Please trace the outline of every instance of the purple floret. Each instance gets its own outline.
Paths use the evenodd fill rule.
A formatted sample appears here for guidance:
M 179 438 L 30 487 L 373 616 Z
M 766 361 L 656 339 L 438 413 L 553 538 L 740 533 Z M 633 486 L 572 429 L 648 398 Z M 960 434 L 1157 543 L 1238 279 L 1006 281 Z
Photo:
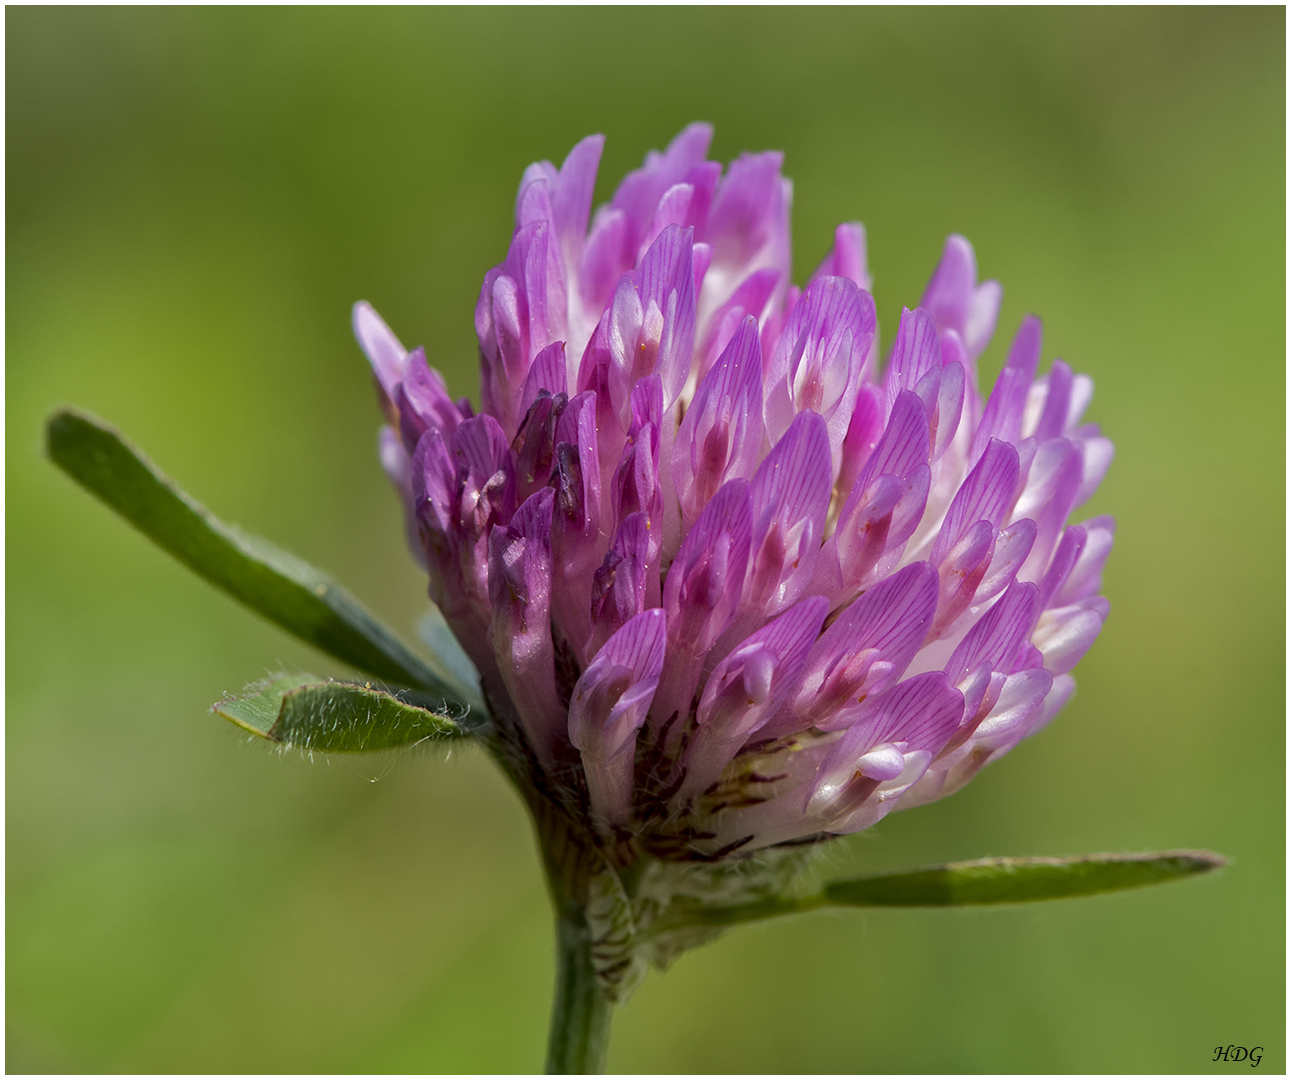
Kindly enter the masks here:
M 1115 528 L 1110 517 L 1069 523 L 1108 471 L 1114 447 L 1084 416 L 1093 382 L 1056 359 L 1041 376 L 1041 321 L 1024 318 L 989 395 L 978 389 L 977 361 L 996 329 L 1001 286 L 978 280 L 975 253 L 963 236 L 949 237 L 918 306 L 904 309 L 882 365 L 864 228 L 857 221 L 838 225 L 831 250 L 801 290 L 791 283 L 788 183 L 779 153 L 743 154 L 725 169 L 707 159 L 712 128 L 694 123 L 627 177 L 606 206 L 590 205 L 604 137 L 584 138 L 559 167 L 543 161 L 526 169 L 515 204 L 516 228 L 505 259 L 486 274 L 476 307 L 482 411 L 452 397 L 421 349 L 408 352 L 367 303 L 355 305 L 354 332 L 372 364 L 385 417 L 380 458 L 404 503 L 416 553 L 429 572 L 431 597 L 478 668 L 500 737 L 531 770 L 532 786 L 619 850 L 697 861 L 869 827 L 889 812 L 942 798 L 1051 720 L 1075 692 L 1071 671 L 1098 636 L 1109 609 L 1099 591 Z

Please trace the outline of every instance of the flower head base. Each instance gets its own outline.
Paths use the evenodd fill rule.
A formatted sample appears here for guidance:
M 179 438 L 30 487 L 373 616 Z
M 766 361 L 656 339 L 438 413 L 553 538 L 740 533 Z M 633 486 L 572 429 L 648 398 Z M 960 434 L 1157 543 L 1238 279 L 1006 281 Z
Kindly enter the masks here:
M 883 369 L 862 226 L 840 225 L 833 249 L 801 291 L 790 283 L 789 184 L 777 153 L 741 156 L 724 171 L 706 157 L 712 130 L 696 123 L 630 174 L 587 226 L 602 137 L 581 141 L 559 169 L 546 161 L 526 169 L 517 201 L 515 234 L 505 260 L 486 274 L 474 318 L 480 347 L 482 412 L 452 398 L 420 349 L 408 353 L 367 304 L 355 307 L 355 331 L 373 366 L 389 426 L 382 431 L 381 460 L 402 495 L 433 598 L 478 669 L 502 741 L 512 749 L 534 791 L 626 860 L 703 861 L 870 827 L 887 813 L 948 795 L 1053 718 L 1075 691 L 1071 670 L 1100 632 L 1108 603 L 1097 595 L 1114 528 L 1110 518 L 1067 524 L 1109 468 L 1112 444 L 1083 419 L 1093 384 L 1058 360 L 1040 377 L 1041 323 L 1024 319 L 990 395 L 979 392 L 975 361 L 993 335 L 1002 291 L 996 282 L 978 283 L 972 247 L 952 235 L 916 309 L 904 309 Z

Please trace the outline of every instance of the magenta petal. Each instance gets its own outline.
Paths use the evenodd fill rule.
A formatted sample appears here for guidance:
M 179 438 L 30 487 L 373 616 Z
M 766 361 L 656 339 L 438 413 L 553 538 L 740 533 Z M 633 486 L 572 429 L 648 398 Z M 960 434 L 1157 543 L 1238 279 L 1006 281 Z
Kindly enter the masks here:
M 1069 674 L 1054 676 L 1052 687 L 1041 706 L 1029 721 L 1027 736 L 1033 735 L 1047 724 L 1062 710 L 1075 694 L 1076 686 L 1074 678 Z
M 903 309 L 897 335 L 885 374 L 885 394 L 889 413 L 898 395 L 902 390 L 914 390 L 921 379 L 930 372 L 941 367 L 941 343 L 933 317 L 921 308 L 914 311 Z
M 1034 380 L 1038 366 L 1042 347 L 1043 329 L 1041 321 L 1033 315 L 1027 315 L 1022 321 L 1011 345 L 1005 366 L 1021 371 L 1025 377 L 1028 385 Z
M 663 154 L 653 151 L 647 154 L 643 168 L 628 174 L 618 188 L 609 207 L 602 207 L 597 216 L 599 226 L 603 214 L 607 224 L 621 240 L 620 273 L 629 270 L 637 259 L 656 220 L 660 202 L 669 190 L 682 183 L 689 184 L 693 189 L 689 213 L 705 209 L 711 196 L 711 188 L 704 189 L 716 181 L 703 167 L 712 131 L 708 125 L 693 124 L 679 134 Z
M 964 405 L 968 380 L 964 366 L 956 361 L 951 361 L 942 368 L 933 410 L 929 418 L 930 434 L 934 444 L 933 459 L 940 459 L 947 451 L 959 428 Z
M 776 322 L 790 284 L 791 255 L 789 228 L 790 183 L 779 174 L 781 155 L 770 153 L 756 155 L 744 154 L 732 162 L 715 193 L 707 221 L 697 237 L 712 248 L 712 262 L 704 279 L 699 308 L 706 331 L 712 313 L 721 308 L 752 273 L 768 269 L 777 273 L 777 283 L 766 311 L 762 313 L 769 331 Z M 763 338 L 764 357 L 768 356 L 774 338 Z
M 795 689 L 809 652 L 830 606 L 824 597 L 810 597 L 797 604 L 737 645 L 715 668 L 704 689 L 696 713 L 697 729 L 686 758 L 686 778 L 678 792 L 678 799 L 683 801 L 706 790 L 720 775 L 742 745 L 774 715 L 787 695 Z
M 808 597 L 787 610 L 740 643 L 718 664 L 709 680 L 699 708 L 700 722 L 723 737 L 746 737 L 756 731 L 776 710 L 785 697 L 796 689 L 809 654 L 819 635 L 830 604 L 825 597 Z M 761 690 L 755 688 L 749 665 L 751 657 L 768 653 L 771 660 L 770 671 L 764 672 L 766 684 Z M 742 700 L 719 698 L 736 670 L 743 672 L 744 694 Z M 750 695 L 757 700 L 751 707 L 747 702 Z
M 666 175 L 671 175 L 672 169 L 687 172 L 692 168 L 703 163 L 712 141 L 713 129 L 710 124 L 696 121 L 686 126 L 670 143 L 660 162 L 660 171 Z M 647 168 L 651 165 L 651 155 L 647 155 Z
M 652 550 L 650 522 L 646 514 L 638 512 L 625 517 L 617 529 L 609 550 L 593 577 L 590 608 L 592 629 L 591 639 L 585 650 L 587 655 L 594 655 L 618 628 L 645 609 L 647 597 L 647 574 L 653 569 L 657 581 L 656 553 Z
M 544 391 L 537 397 L 528 410 L 512 445 L 516 452 L 515 467 L 517 501 L 523 501 L 539 489 L 548 485 L 555 456 L 557 424 L 568 403 L 567 395 L 561 394 L 554 396 Z
M 353 332 L 370 363 L 379 385 L 388 399 L 393 400 L 395 386 L 403 379 L 404 363 L 407 352 L 397 338 L 367 301 L 360 301 L 354 305 L 352 315 Z
M 782 153 L 769 151 L 758 154 L 743 154 L 730 165 L 716 192 L 702 239 L 713 245 L 718 259 L 725 261 L 745 261 L 753 258 L 779 227 L 784 210 L 780 171 L 783 160 Z
M 563 339 L 567 333 L 568 302 L 566 281 L 558 240 L 549 223 L 543 222 L 535 225 L 529 248 L 526 254 L 523 270 L 530 322 L 530 341 L 531 355 L 556 339 Z
M 1014 516 L 1035 519 L 1038 531 L 1035 545 L 1019 575 L 1026 581 L 1040 578 L 1069 515 L 1074 508 L 1080 491 L 1083 473 L 1083 459 L 1079 448 L 1073 441 L 1065 439 L 1051 439 L 1039 446 L 1028 473 L 1025 487 L 1014 508 Z
M 517 230 L 502 270 L 524 296 L 524 311 L 527 318 L 527 344 L 521 352 L 521 364 L 508 372 L 513 383 L 522 382 L 525 369 L 535 353 L 555 340 L 569 338 L 571 307 L 568 286 L 575 273 L 583 242 L 583 228 L 575 235 L 566 230 L 563 240 L 551 199 L 560 193 L 561 179 L 547 162 L 530 168 L 530 174 L 541 174 L 521 190 L 517 210 Z M 579 327 L 579 347 L 587 330 L 582 324 L 588 321 L 576 303 L 572 314 Z
M 985 347 L 993 332 L 1002 293 L 997 282 L 989 281 L 977 286 L 976 281 L 977 270 L 975 256 L 971 245 L 963 236 L 953 235 L 947 238 L 941 259 L 924 293 L 919 306 L 929 311 L 941 331 L 953 330 L 962 338 L 970 360 L 976 358 Z
M 948 550 L 941 561 L 936 564 L 941 580 L 937 612 L 930 633 L 932 639 L 942 637 L 976 598 L 978 589 L 994 557 L 995 529 L 991 522 L 982 520 L 977 522 L 962 532 L 955 545 Z
M 409 453 L 396 433 L 389 425 L 383 425 L 378 432 L 378 455 L 384 471 L 399 495 L 404 510 L 405 526 L 409 547 L 422 569 L 429 569 L 417 519 L 413 491 L 413 464 Z
M 605 551 L 600 540 L 601 510 L 601 488 L 595 420 L 596 394 L 585 392 L 570 400 L 557 423 L 551 482 L 556 496 L 552 522 L 552 541 L 555 551 L 554 576 L 556 590 L 552 607 L 553 618 L 570 646 L 577 650 L 587 641 L 591 630 L 589 614 L 593 574 Z
M 1086 530 L 1079 526 L 1072 526 L 1065 529 L 1054 552 L 1047 569 L 1039 582 L 1041 611 L 1051 606 L 1050 602 L 1071 574 L 1085 546 L 1087 535 Z
M 641 613 L 624 624 L 603 646 L 575 685 L 570 699 L 568 731 L 572 744 L 581 751 L 593 814 L 612 823 L 625 823 L 631 816 L 633 756 L 637 732 L 644 723 L 662 671 L 665 653 L 665 614 L 658 608 Z
M 1072 380 L 1069 408 L 1064 433 L 1072 431 L 1078 426 L 1093 397 L 1094 387 L 1090 376 L 1083 374 L 1076 374 Z
M 973 603 L 978 606 L 1001 592 L 1014 578 L 1032 550 L 1037 533 L 1036 524 L 1028 518 L 1012 523 L 999 531 L 995 541 L 994 555 L 973 599 Z
M 825 422 L 813 412 L 799 413 L 784 436 L 759 466 L 751 482 L 753 527 L 750 565 L 744 588 L 744 603 L 761 615 L 772 615 L 793 603 L 808 585 L 819 551 L 832 485 L 829 442 Z
M 692 253 L 693 229 L 679 225 L 671 225 L 663 231 L 644 257 L 638 272 L 643 305 L 648 313 L 653 305 L 663 316 L 662 333 L 658 339 L 656 371 L 662 380 L 665 408 L 675 401 L 689 374 L 693 357 L 695 337 L 695 297 Z
M 829 730 L 830 718 L 845 708 L 855 707 L 859 699 L 881 691 L 901 677 L 925 639 L 935 611 L 938 592 L 938 576 L 928 562 L 915 562 L 874 586 L 845 609 L 813 646 L 801 683 L 785 715 L 776 718 L 774 735 L 814 725 Z
M 631 266 L 631 259 L 628 253 L 628 222 L 624 211 L 602 206 L 598 211 L 583 249 L 577 273 L 579 292 L 584 305 L 590 310 L 599 313 L 608 303 L 618 280 Z
M 1102 569 L 1113 546 L 1115 527 L 1114 519 L 1105 516 L 1088 520 L 1081 525 L 1085 534 L 1085 542 L 1078 557 L 1063 583 L 1059 584 L 1049 602 L 1049 606 L 1066 606 L 1093 595 L 1100 590 Z
M 714 360 L 723 352 L 746 318 L 760 319 L 781 278 L 780 271 L 773 267 L 767 267 L 749 274 L 726 302 L 716 310 L 708 321 L 702 345 L 698 350 L 699 376 L 701 381 L 712 366 Z
M 682 223 L 699 230 L 704 228 L 709 215 L 713 198 L 722 174 L 722 166 L 717 162 L 703 161 L 690 169 L 685 176 L 685 182 L 692 190 L 686 220 Z
M 1055 360 L 1047 377 L 1047 384 L 1043 408 L 1034 431 L 1029 433 L 1034 435 L 1040 442 L 1065 435 L 1070 404 L 1072 384 L 1072 373 L 1070 368 L 1060 360 Z
M 661 600 L 668 619 L 669 661 L 651 718 L 658 724 L 667 724 L 675 713 L 688 710 L 705 656 L 736 617 L 749 559 L 752 513 L 748 480 L 736 479 L 727 482 L 707 505 L 683 541 L 667 573 Z
M 430 430 L 420 440 L 412 458 L 410 469 L 410 492 L 415 510 L 425 526 L 442 539 L 445 551 L 454 528 L 457 479 L 456 469 L 442 433 L 437 430 Z
M 1104 478 L 1114 458 L 1114 445 L 1110 440 L 1100 435 L 1089 437 L 1081 437 L 1073 440 L 1081 450 L 1083 461 L 1083 476 L 1080 488 L 1076 495 L 1075 505 L 1079 506 L 1092 496 Z
M 669 188 L 662 197 L 657 207 L 652 224 L 643 236 L 640 246 L 639 253 L 642 257 L 663 231 L 671 225 L 686 226 L 690 224 L 692 202 L 696 199 L 693 185 L 686 183 L 678 183 Z
M 919 763 L 923 768 L 954 734 L 963 716 L 963 698 L 941 672 L 931 672 L 908 679 L 882 694 L 867 700 L 820 766 L 806 796 L 805 812 L 829 820 L 829 831 L 849 831 L 843 822 L 854 814 L 887 783 L 903 778 L 909 787 L 923 770 L 905 776 L 908 757 L 921 752 Z
M 1039 319 L 1029 315 L 1023 321 L 1010 348 L 1006 364 L 999 376 L 988 400 L 975 437 L 970 457 L 975 458 L 984 451 L 988 442 L 992 439 L 1014 442 L 1021 438 L 1021 428 L 1028 395 L 1040 356 L 1042 337 L 1042 327 Z
M 462 589 L 473 604 L 486 608 L 490 603 L 488 585 L 488 537 L 494 526 L 509 522 L 515 506 L 515 479 L 510 448 L 500 426 L 492 416 L 481 414 L 462 423 L 452 435 L 449 446 L 455 477 L 451 508 L 455 550 Z
M 510 393 L 507 398 L 512 407 L 534 353 L 566 335 L 568 306 L 564 266 L 549 217 L 550 209 L 545 200 L 546 182 L 538 181 L 529 187 L 543 196 L 534 210 L 535 218 L 517 229 L 497 277 L 492 280 L 492 312 L 493 332 Z M 481 312 L 477 307 L 477 324 L 483 359 L 496 369 L 497 360 L 494 345 L 487 341 L 487 319 L 481 322 Z M 485 281 L 485 289 L 490 289 L 491 270 Z M 522 210 L 527 206 L 526 193 L 522 193 Z
M 464 473 L 468 486 L 481 491 L 492 482 L 498 473 L 509 473 L 511 461 L 507 439 L 500 426 L 492 416 L 482 414 L 465 421 L 453 434 L 451 439 L 452 457 L 459 471 Z M 505 498 L 496 501 L 504 516 L 510 514 L 510 506 Z M 492 483 L 492 491 L 505 491 L 505 483 Z
M 929 559 L 935 566 L 940 566 L 953 547 L 958 544 L 966 531 L 979 521 L 984 521 L 997 529 L 1013 501 L 1018 481 L 1019 465 L 1018 452 L 1011 444 L 992 439 L 955 496 L 933 546 Z M 1019 516 L 1030 516 L 1022 513 L 1019 509 Z
M 693 279 L 697 300 L 701 293 L 704 281 L 711 264 L 713 256 L 711 245 L 700 242 L 695 242 L 692 249 L 693 265 Z
M 622 521 L 632 514 L 643 512 L 651 519 L 657 519 L 662 511 L 662 495 L 659 482 L 659 435 L 654 423 L 648 423 L 628 438 L 623 451 L 623 455 L 613 477 L 614 516 L 616 521 Z
M 605 328 L 609 353 L 608 390 L 614 413 L 625 428 L 629 421 L 630 395 L 633 386 L 640 378 L 654 373 L 657 362 L 659 340 L 662 333 L 663 315 L 657 308 L 650 315 L 651 327 L 645 330 L 647 311 L 633 273 L 623 275 L 615 288 L 613 299 L 601 323 Z M 592 388 L 583 379 L 588 360 L 586 355 L 578 378 L 580 390 Z M 599 344 L 600 325 L 589 345 L 587 356 L 593 355 Z M 642 341 L 644 329 L 646 340 Z
M 566 719 L 556 689 L 550 614 L 552 580 L 551 521 L 555 498 L 550 488 L 532 495 L 517 511 L 508 525 L 495 526 L 488 539 L 489 593 L 493 611 L 489 634 L 501 676 L 531 745 L 545 769 L 551 766 L 556 748 L 564 734 Z
M 885 428 L 884 401 L 880 387 L 867 383 L 861 384 L 842 449 L 841 461 L 836 482 L 837 490 L 844 492 L 850 492 Z
M 496 607 L 519 602 L 544 609 L 550 600 L 550 529 L 555 493 L 545 489 L 524 502 L 512 517 L 510 523 L 496 526 L 490 538 L 491 559 L 498 558 L 499 575 L 491 582 L 489 593 Z
M 677 433 L 673 457 L 673 477 L 683 519 L 688 525 L 727 479 L 752 476 L 761 447 L 762 360 L 756 319 L 748 315 L 712 369 L 701 379 Z
M 554 183 L 551 198 L 553 218 L 559 243 L 563 253 L 570 281 L 581 257 L 598 167 L 605 139 L 603 135 L 597 134 L 583 138 L 568 154 Z
M 631 422 L 629 428 L 629 434 L 640 431 L 646 424 L 652 424 L 657 431 L 661 428 L 663 420 L 663 394 L 662 381 L 656 373 L 639 380 L 633 387 L 630 399 Z
M 912 390 L 899 392 L 886 428 L 839 513 L 835 537 L 841 580 L 846 594 L 864 586 L 875 574 L 888 572 L 900 556 L 924 513 L 931 480 L 928 458 L 930 439 L 927 412 L 921 399 Z
M 1034 584 L 1015 581 L 985 615 L 975 623 L 955 650 L 944 669 L 953 683 L 958 683 L 981 663 L 989 663 L 994 671 L 1012 672 L 1020 651 L 1027 642 L 1039 614 L 1039 590 Z
M 931 312 L 940 328 L 956 330 L 962 336 L 968 317 L 976 282 L 977 269 L 975 255 L 971 245 L 963 236 L 951 235 L 946 240 L 941 258 L 925 290 L 919 306 Z
M 888 550 L 893 515 L 908 492 L 907 485 L 897 477 L 884 473 L 862 490 L 855 486 L 844 507 L 831 540 L 838 566 L 837 595 L 846 595 L 860 589 L 870 577 Z
M 998 282 L 989 279 L 977 287 L 973 294 L 963 332 L 964 341 L 970 356 L 976 358 L 986 348 L 995 330 L 1002 298 L 1002 288 Z
M 971 245 L 963 236 L 951 235 L 946 240 L 941 258 L 924 292 L 919 306 L 930 312 L 940 327 L 954 329 L 961 333 L 966 320 L 973 290 L 976 284 L 976 259 Z
M 480 672 L 486 676 L 496 667 L 486 631 L 491 615 L 487 578 L 487 533 L 511 507 L 498 504 L 502 500 L 486 497 L 475 506 L 482 513 L 465 516 L 459 513 L 464 493 L 470 503 L 479 498 L 479 488 L 464 468 L 460 470 L 439 430 L 430 428 L 421 439 L 411 461 L 412 506 L 430 577 L 430 595 Z M 489 496 L 505 496 L 496 485 L 488 491 Z
M 684 540 L 668 572 L 663 593 L 663 606 L 668 611 L 669 641 L 677 649 L 697 656 L 708 650 L 733 619 L 748 565 L 752 525 L 752 507 L 749 482 L 738 479 L 727 482 L 707 505 Z
M 782 330 L 788 317 L 796 307 L 803 291 L 796 286 L 789 285 L 780 296 L 773 295 L 769 309 L 763 318 L 762 339 L 762 348 L 764 360 L 764 368 L 769 368 L 769 363 L 780 340 Z
M 585 688 L 595 684 L 599 674 L 607 668 L 618 666 L 627 667 L 632 673 L 633 682 L 657 680 L 663 668 L 666 644 L 666 620 L 662 609 L 655 608 L 638 614 L 625 622 L 596 653 L 578 685 Z M 609 757 L 622 749 L 624 740 L 602 730 L 593 734 L 599 748 Z M 575 744 L 586 750 L 588 741 L 575 738 Z M 579 697 L 577 685 L 573 696 L 575 700 Z M 577 711 L 571 701 L 571 714 Z
M 852 736 L 873 746 L 884 743 L 905 743 L 908 749 L 926 750 L 936 754 L 958 728 L 963 714 L 963 696 L 949 681 L 944 672 L 927 672 L 902 681 L 881 694 L 869 698 L 859 711 L 849 731 L 865 733 Z
M 557 341 L 541 350 L 535 357 L 526 377 L 520 403 L 520 414 L 525 415 L 542 390 L 553 395 L 568 393 L 567 368 L 565 353 L 565 343 Z
M 554 168 L 547 161 L 529 166 L 522 178 L 516 205 L 516 225 L 517 229 L 539 222 L 551 223 L 554 217 L 551 204 L 551 188 L 556 176 Z
M 930 444 L 927 414 L 922 402 L 914 392 L 904 391 L 898 395 L 892 408 L 883 434 L 868 460 L 853 490 L 867 488 L 871 481 L 881 475 L 891 475 L 899 478 L 908 476 L 915 468 L 928 463 Z
M 976 365 L 970 357 L 961 335 L 953 329 L 941 327 L 942 359 L 943 365 L 958 364 L 964 368 L 966 372 L 976 372 Z
M 1047 611 L 1041 618 L 1032 639 L 1044 659 L 1044 667 L 1057 676 L 1070 671 L 1092 645 L 1100 632 L 1107 613 L 1107 602 L 1102 598 L 1096 597 L 1078 602 L 1068 607 Z
M 850 279 L 866 292 L 872 292 L 872 280 L 867 266 L 866 239 L 864 227 L 859 221 L 840 224 L 836 229 L 834 247 L 810 278 L 809 282 L 823 276 L 836 276 Z
M 941 335 L 943 368 L 959 367 L 961 371 L 963 400 L 960 411 L 961 418 L 973 427 L 980 419 L 981 407 L 976 362 L 970 357 L 961 336 L 955 330 L 943 329 Z M 948 421 L 938 427 L 937 449 L 934 456 L 939 456 L 945 449 L 944 445 L 956 436 L 960 425 L 949 425 Z
M 967 741 L 977 723 L 981 721 L 994 705 L 1008 678 L 1003 672 L 992 672 L 990 662 L 982 662 L 957 684 L 965 698 L 965 716 L 959 732 L 951 745 Z
M 826 422 L 832 454 L 839 459 L 876 328 L 873 299 L 845 277 L 819 278 L 809 286 L 790 314 L 767 368 L 764 412 L 767 435 L 773 444 L 784 435 L 797 412 L 808 410 L 819 413 Z
M 397 384 L 391 397 L 398 415 L 399 432 L 407 451 L 411 454 L 424 431 L 433 426 L 449 436 L 463 418 L 456 405 L 449 396 L 442 376 L 427 365 L 423 348 L 418 347 L 406 356 L 402 381 Z
M 662 421 L 662 388 L 658 376 L 651 376 L 638 382 L 633 389 L 630 401 L 632 417 L 628 437 L 612 479 L 612 496 L 615 519 L 620 521 L 630 514 L 640 511 L 646 513 L 653 523 L 654 532 L 658 535 L 663 506 L 663 498 L 660 480 L 660 428 Z
M 973 732 L 972 741 L 974 749 L 998 750 L 1016 744 L 1030 730 L 1037 715 L 1053 686 L 1055 676 L 1043 669 L 1031 669 L 1007 677 L 990 711 Z
M 610 361 L 607 383 L 613 410 L 625 432 L 630 422 L 629 403 L 632 388 L 640 378 L 658 373 L 662 384 L 665 409 L 677 398 L 688 376 L 693 356 L 695 325 L 695 305 L 691 229 L 673 225 L 664 230 L 647 253 L 639 269 L 621 278 L 608 313 L 607 340 Z M 580 386 L 584 383 L 587 358 L 580 373 Z
M 642 237 L 653 219 L 660 198 L 673 185 L 685 181 L 692 170 L 704 162 L 712 136 L 711 125 L 696 123 L 690 125 L 675 137 L 663 154 L 653 151 L 647 154 L 642 168 L 628 174 L 621 183 L 612 200 L 612 206 L 624 214 L 627 225 L 627 246 L 632 253 L 639 248 Z
M 887 551 L 880 565 L 881 572 L 885 574 L 890 572 L 904 552 L 905 545 L 917 528 L 924 514 L 929 496 L 931 480 L 931 471 L 929 465 L 918 465 L 902 479 L 902 494 L 892 513 L 886 544 Z
M 476 309 L 476 329 L 480 351 L 481 381 L 481 398 L 484 411 L 498 417 L 512 434 L 517 421 L 518 391 L 527 370 L 529 351 L 529 325 L 527 301 L 516 280 L 502 272 L 502 268 L 495 268 L 486 274 Z

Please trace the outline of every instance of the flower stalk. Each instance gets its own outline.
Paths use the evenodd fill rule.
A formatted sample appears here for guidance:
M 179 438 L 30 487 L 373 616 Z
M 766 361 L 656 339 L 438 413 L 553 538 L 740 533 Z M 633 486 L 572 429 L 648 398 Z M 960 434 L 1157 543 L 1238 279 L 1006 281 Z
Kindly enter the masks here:
M 556 917 L 556 977 L 545 1071 L 550 1074 L 599 1074 L 605 1072 L 613 1008 L 596 974 L 592 959 L 593 942 L 591 932 L 581 912 L 566 908 Z

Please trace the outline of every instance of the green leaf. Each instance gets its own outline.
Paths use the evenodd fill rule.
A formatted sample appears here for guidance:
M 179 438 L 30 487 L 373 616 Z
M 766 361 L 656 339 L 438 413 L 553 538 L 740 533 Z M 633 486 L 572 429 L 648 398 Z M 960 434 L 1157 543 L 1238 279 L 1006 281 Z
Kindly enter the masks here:
M 1218 869 L 1228 862 L 1223 857 L 1206 851 L 1167 851 L 1157 853 L 1046 858 L 999 858 L 944 864 L 911 871 L 870 876 L 833 882 L 816 894 L 776 896 L 741 904 L 720 906 L 685 902 L 672 905 L 641 936 L 652 939 L 687 927 L 721 927 L 814 910 L 827 906 L 866 907 L 935 907 L 1001 904 L 1077 897 L 1161 883 Z
M 416 700 L 406 691 L 393 692 L 373 686 L 322 680 L 310 674 L 277 675 L 247 688 L 245 694 L 215 704 L 213 711 L 256 735 L 287 746 L 328 753 L 370 752 L 411 745 L 430 739 L 459 738 L 468 733 L 455 719 Z
M 1166 882 L 1216 869 L 1227 862 L 1221 856 L 1201 851 L 1171 851 L 1145 854 L 1099 855 L 1059 858 L 999 858 L 946 864 L 903 873 L 871 876 L 831 883 L 821 893 L 827 904 L 851 906 L 956 906 L 1027 902 L 1089 895 Z
M 345 590 L 325 574 L 292 555 L 223 523 L 190 497 L 115 430 L 93 417 L 69 409 L 53 413 L 46 425 L 47 453 L 53 462 L 165 550 L 207 580 L 290 633 L 343 662 L 383 680 L 424 690 L 440 699 L 454 712 L 469 706 L 484 714 L 483 704 L 476 690 L 453 675 L 447 666 L 424 663 Z
M 289 693 L 304 686 L 324 684 L 326 680 L 316 675 L 303 673 L 291 674 L 275 674 L 245 688 L 241 695 L 230 696 L 212 706 L 212 710 L 218 715 L 253 734 L 273 740 L 272 729 L 280 714 L 284 697 Z

